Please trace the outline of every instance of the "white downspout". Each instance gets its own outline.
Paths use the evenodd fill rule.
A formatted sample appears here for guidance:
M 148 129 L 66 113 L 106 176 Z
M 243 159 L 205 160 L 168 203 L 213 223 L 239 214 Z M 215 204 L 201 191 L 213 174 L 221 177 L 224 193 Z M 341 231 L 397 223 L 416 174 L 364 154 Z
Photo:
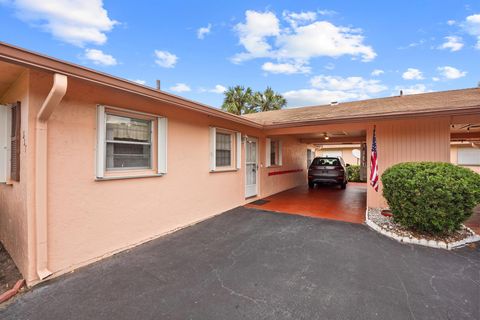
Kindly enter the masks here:
M 35 210 L 36 256 L 36 268 L 38 277 L 42 280 L 53 273 L 48 269 L 47 220 L 47 175 L 47 153 L 48 121 L 51 115 L 66 93 L 68 81 L 66 76 L 55 73 L 52 87 L 49 93 L 36 117 L 36 134 L 35 169 Z

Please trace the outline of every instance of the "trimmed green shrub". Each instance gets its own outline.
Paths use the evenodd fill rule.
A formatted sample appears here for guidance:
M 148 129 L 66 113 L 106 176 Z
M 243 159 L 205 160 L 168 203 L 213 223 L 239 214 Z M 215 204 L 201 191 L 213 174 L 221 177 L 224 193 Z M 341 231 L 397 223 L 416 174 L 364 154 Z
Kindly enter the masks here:
M 362 182 L 360 179 L 360 166 L 358 165 L 351 165 L 347 167 L 348 181 L 355 182 Z
M 383 185 L 383 194 L 392 212 L 394 221 L 406 227 L 419 231 L 431 233 L 449 233 L 459 228 L 462 223 L 472 215 L 473 209 L 480 201 L 480 175 L 468 169 L 447 163 L 419 162 L 417 163 L 403 163 L 392 166 L 383 173 L 381 178 Z

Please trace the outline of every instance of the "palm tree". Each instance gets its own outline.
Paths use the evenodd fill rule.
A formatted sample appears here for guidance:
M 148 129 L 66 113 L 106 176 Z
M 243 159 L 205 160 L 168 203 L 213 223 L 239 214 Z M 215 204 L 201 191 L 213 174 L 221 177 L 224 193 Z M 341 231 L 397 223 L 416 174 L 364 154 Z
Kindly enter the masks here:
M 282 95 L 275 92 L 271 87 L 267 87 L 267 89 L 262 93 L 260 92 L 256 92 L 253 98 L 253 104 L 257 112 L 261 112 L 281 109 L 287 105 L 287 101 Z
M 229 87 L 224 93 L 225 97 L 223 102 L 222 109 L 228 112 L 238 115 L 255 112 L 252 107 L 253 98 L 252 89 L 248 87 L 246 89 L 242 86 L 238 85 L 234 87 Z

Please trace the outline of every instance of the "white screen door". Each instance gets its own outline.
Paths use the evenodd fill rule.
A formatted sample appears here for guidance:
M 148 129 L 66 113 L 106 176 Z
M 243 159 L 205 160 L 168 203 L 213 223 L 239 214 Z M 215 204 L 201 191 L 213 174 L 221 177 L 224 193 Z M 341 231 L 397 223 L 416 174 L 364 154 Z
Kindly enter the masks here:
M 258 173 L 257 175 L 258 167 L 257 161 L 258 155 L 258 143 L 256 138 L 247 138 L 245 145 L 246 153 L 246 163 L 245 168 L 246 172 L 245 195 L 246 198 L 251 197 L 257 195 L 257 187 Z

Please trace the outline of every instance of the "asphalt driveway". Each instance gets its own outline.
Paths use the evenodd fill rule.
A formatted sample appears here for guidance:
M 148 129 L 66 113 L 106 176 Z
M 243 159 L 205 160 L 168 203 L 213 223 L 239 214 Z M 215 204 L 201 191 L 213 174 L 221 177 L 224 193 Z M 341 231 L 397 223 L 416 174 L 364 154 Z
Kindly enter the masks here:
M 0 309 L 0 319 L 257 319 L 480 319 L 480 248 L 464 248 L 454 251 L 447 251 L 401 244 L 382 236 L 362 225 L 261 211 L 253 209 L 238 208 L 191 227 L 187 228 L 48 282 L 31 290 Z

